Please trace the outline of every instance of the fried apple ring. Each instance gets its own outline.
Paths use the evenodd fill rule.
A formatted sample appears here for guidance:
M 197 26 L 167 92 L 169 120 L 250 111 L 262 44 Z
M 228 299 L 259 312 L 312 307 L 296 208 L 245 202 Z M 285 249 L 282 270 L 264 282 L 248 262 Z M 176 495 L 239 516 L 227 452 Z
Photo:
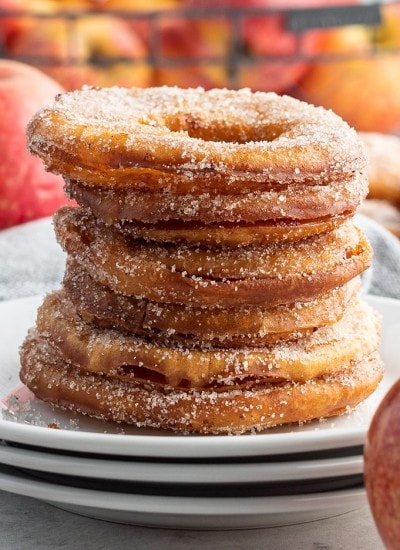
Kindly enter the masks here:
M 142 384 L 146 386 L 150 385 L 162 390 L 166 387 L 173 387 L 166 383 L 166 377 L 154 370 L 133 365 L 123 365 L 112 374 L 112 378 L 131 383 L 135 385 Z M 62 354 L 62 350 L 57 347 L 57 342 L 52 341 L 49 336 L 45 334 L 41 335 L 35 329 L 31 329 L 23 344 L 23 353 L 30 353 L 30 349 L 37 349 L 41 356 L 46 355 L 53 358 L 53 362 L 66 364 L 70 365 L 73 369 L 81 367 L 71 364 L 68 358 Z M 216 392 L 237 389 L 249 389 L 259 384 L 260 380 L 256 376 L 242 377 L 232 377 L 227 379 L 221 378 L 210 383 L 204 383 L 201 387 L 202 390 L 207 389 L 211 389 Z M 185 390 L 189 389 L 187 381 L 183 379 L 174 386 L 176 389 Z M 269 383 L 276 384 L 287 381 L 276 376 L 269 379 Z M 267 382 L 267 377 L 263 377 L 263 383 Z M 92 372 L 93 375 L 101 375 L 98 373 Z M 83 369 L 82 372 L 90 372 Z
M 208 308 L 199 308 L 170 304 L 161 304 L 137 299 L 116 293 L 98 283 L 75 261 L 68 259 L 63 281 L 64 290 L 84 321 L 102 328 L 113 328 L 139 335 L 156 336 L 160 334 L 185 336 L 211 342 L 215 346 L 234 347 L 247 345 L 258 346 L 282 340 L 297 338 L 319 327 L 337 322 L 342 316 L 350 301 L 360 289 L 359 276 L 346 284 L 310 302 L 301 302 L 269 308 L 259 307 L 246 307 L 223 309 L 218 307 Z
M 169 193 L 147 193 L 127 188 L 110 189 L 99 186 L 89 186 L 76 181 L 66 180 L 65 189 L 66 195 L 82 206 L 88 207 L 96 216 L 108 225 L 125 220 L 135 220 L 146 223 L 174 220 L 209 223 L 227 222 L 236 223 L 242 222 L 253 223 L 272 221 L 279 223 L 288 223 L 296 221 L 313 223 L 316 219 L 346 214 L 353 214 L 368 192 L 368 184 L 364 175 L 356 174 L 351 180 L 338 182 L 335 187 L 319 185 L 297 187 L 293 185 L 289 190 L 262 191 L 240 195 L 216 195 L 208 193 L 180 195 Z
M 290 242 L 295 242 L 310 236 L 327 232 L 337 227 L 351 216 L 348 212 L 328 218 L 324 218 L 308 222 L 301 222 L 292 220 L 279 222 L 273 221 L 254 224 L 244 223 L 206 224 L 197 222 L 191 223 L 173 220 L 156 224 L 146 224 L 132 221 L 122 222 L 117 225 L 118 229 L 125 234 L 136 238 L 140 238 L 150 241 L 184 243 L 192 245 L 227 247 L 254 245 L 263 245 L 285 241 Z
M 234 307 L 245 305 L 275 305 L 310 300 L 325 292 L 342 285 L 358 275 L 369 266 L 372 253 L 371 248 L 362 233 L 349 221 L 333 231 L 312 237 L 296 243 L 282 243 L 265 247 L 253 247 L 230 249 L 209 249 L 146 243 L 128 238 L 113 228 L 108 228 L 86 211 L 77 208 L 63 207 L 55 214 L 54 223 L 57 239 L 66 252 L 83 266 L 95 280 L 117 292 L 157 302 L 175 303 L 184 305 Z
M 296 381 L 302 381 L 343 370 L 350 362 L 359 360 L 377 350 L 380 336 L 379 318 L 371 308 L 359 300 L 353 301 L 340 321 L 333 325 L 319 328 L 312 334 L 295 341 L 272 344 L 263 348 L 219 349 L 200 342 L 170 338 L 146 339 L 109 329 L 100 329 L 82 322 L 78 316 L 73 305 L 62 292 L 55 292 L 47 296 L 38 313 L 36 327 L 38 335 L 47 338 L 53 346 L 57 348 L 66 360 L 86 372 L 98 373 L 113 376 L 131 371 L 133 379 L 136 372 L 142 370 L 153 371 L 163 376 L 166 384 L 176 387 L 183 384 L 193 388 L 198 388 L 218 382 L 226 382 L 254 378 L 258 380 L 282 379 Z
M 57 361 L 53 354 L 43 351 L 43 347 L 24 345 L 21 354 L 22 368 L 20 374 L 21 380 L 39 399 L 98 418 L 131 424 L 141 427 L 154 427 L 187 433 L 192 432 L 206 434 L 231 433 L 239 434 L 251 430 L 262 430 L 273 426 L 296 422 L 302 422 L 337 415 L 350 410 L 371 394 L 377 387 L 383 375 L 383 367 L 379 356 L 374 353 L 344 371 L 299 383 L 260 384 L 252 389 L 235 389 L 218 392 L 211 390 L 179 390 L 168 387 L 161 388 L 150 384 L 137 384 L 96 374 L 86 373 L 61 361 Z
M 349 212 L 306 222 L 301 222 L 293 220 L 261 222 L 255 223 L 235 223 L 231 222 L 215 224 L 206 224 L 199 222 L 182 222 L 178 220 L 148 224 L 132 221 L 121 222 L 117 224 L 118 230 L 126 235 L 150 241 L 180 243 L 213 247 L 230 247 L 254 245 L 259 246 L 281 242 L 295 242 L 310 236 L 330 231 L 351 217 Z
M 28 126 L 28 145 L 31 152 L 42 158 L 49 170 L 80 181 L 109 188 L 122 187 L 155 193 L 170 191 L 179 194 L 211 192 L 217 194 L 246 194 L 294 183 L 335 185 L 366 170 L 366 157 L 358 136 L 342 119 L 330 111 L 307 104 L 293 98 L 272 93 L 219 89 L 208 90 L 165 87 L 155 88 L 87 88 L 58 96 L 54 102 L 35 115 Z

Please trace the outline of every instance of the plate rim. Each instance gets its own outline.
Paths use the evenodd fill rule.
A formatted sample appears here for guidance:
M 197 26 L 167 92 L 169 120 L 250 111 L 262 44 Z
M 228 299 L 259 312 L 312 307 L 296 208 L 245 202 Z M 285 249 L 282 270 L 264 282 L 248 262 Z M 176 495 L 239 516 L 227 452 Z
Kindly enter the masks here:
M 338 449 L 337 440 L 340 440 L 340 448 L 362 444 L 366 434 L 361 428 L 336 428 L 333 441 L 331 431 L 295 431 L 283 434 L 273 433 L 244 434 L 240 436 L 222 435 L 181 435 L 168 433 L 164 435 L 114 434 L 81 431 L 55 430 L 40 426 L 27 425 L 0 418 L 0 439 L 54 449 L 82 452 L 97 452 L 103 455 L 120 455 L 124 456 L 169 458 L 178 457 L 184 458 L 195 457 L 202 458 L 270 455 L 294 452 L 304 452 L 316 450 L 316 439 L 318 439 L 318 450 Z M 363 295 L 364 299 L 374 307 L 384 306 L 400 309 L 400 300 L 392 298 L 369 295 Z M 31 296 L 26 298 L 19 298 L 0 303 L 0 316 L 3 307 L 9 307 L 16 302 L 22 306 L 37 307 L 43 296 Z
M 0 466 L 0 489 L 9 492 L 42 500 L 49 502 L 82 505 L 104 510 L 111 510 L 130 511 L 134 505 L 137 512 L 165 514 L 204 515 L 213 516 L 217 514 L 221 516 L 235 516 L 239 517 L 251 515 L 262 510 L 265 515 L 272 513 L 289 513 L 299 511 L 307 511 L 307 506 L 312 506 L 313 511 L 325 507 L 341 507 L 346 501 L 360 498 L 366 499 L 365 487 L 357 487 L 349 489 L 295 495 L 275 496 L 261 496 L 207 497 L 151 495 L 132 494 L 73 487 L 39 479 L 15 468 L 4 468 Z
M 50 453 L 2 444 L 0 448 L 0 464 L 63 475 L 73 475 L 81 477 L 94 477 L 98 479 L 136 481 L 162 483 L 164 482 L 182 484 L 195 482 L 204 484 L 223 483 L 243 483 L 298 480 L 313 480 L 359 474 L 363 472 L 363 459 L 362 454 L 333 458 L 300 460 L 289 462 L 244 462 L 234 463 L 230 462 L 212 463 L 153 462 L 125 460 L 114 460 L 106 455 L 100 458 L 84 457 Z

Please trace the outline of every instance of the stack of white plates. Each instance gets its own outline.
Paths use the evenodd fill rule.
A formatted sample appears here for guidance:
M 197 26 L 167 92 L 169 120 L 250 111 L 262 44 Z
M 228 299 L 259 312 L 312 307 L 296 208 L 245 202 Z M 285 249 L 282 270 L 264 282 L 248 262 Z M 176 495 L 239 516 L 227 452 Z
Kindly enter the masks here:
M 370 303 L 383 314 L 383 338 L 381 351 L 386 367 L 386 375 L 379 390 L 351 414 L 298 426 L 283 427 L 256 434 L 237 436 L 187 436 L 155 431 L 129 428 L 94 420 L 53 408 L 36 400 L 29 391 L 18 383 L 19 360 L 18 349 L 28 327 L 33 323 L 39 298 L 0 303 L 1 359 L 0 394 L 3 398 L 3 417 L 0 422 L 0 489 L 37 498 L 73 512 L 112 521 L 161 527 L 208 529 L 228 529 L 271 526 L 308 521 L 336 515 L 358 508 L 366 503 L 363 481 L 363 446 L 370 419 L 382 397 L 397 376 L 396 363 L 400 348 L 400 302 L 387 299 L 369 298 Z

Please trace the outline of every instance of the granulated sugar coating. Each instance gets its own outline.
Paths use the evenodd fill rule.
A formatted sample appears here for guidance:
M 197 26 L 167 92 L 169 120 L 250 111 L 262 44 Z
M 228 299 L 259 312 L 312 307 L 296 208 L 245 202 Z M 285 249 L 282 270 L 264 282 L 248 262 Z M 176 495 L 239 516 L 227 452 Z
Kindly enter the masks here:
M 379 319 L 371 309 L 357 299 L 352 301 L 342 319 L 335 324 L 323 327 L 311 334 L 288 342 L 279 342 L 259 348 L 249 347 L 236 349 L 215 348 L 206 342 L 200 340 L 161 336 L 151 339 L 130 335 L 114 330 L 99 329 L 82 322 L 68 298 L 63 292 L 49 294 L 39 311 L 37 325 L 38 337 L 52 343 L 69 362 L 87 371 L 133 379 L 130 373 L 135 372 L 135 377 L 140 378 L 140 369 L 135 371 L 134 367 L 144 367 L 142 378 L 152 381 L 156 373 L 162 375 L 169 386 L 183 385 L 192 388 L 210 386 L 217 381 L 229 383 L 230 379 L 237 383 L 254 378 L 270 382 L 282 380 L 302 381 L 347 369 L 352 361 L 358 361 L 374 352 L 379 342 Z M 124 365 L 131 368 L 124 370 Z
M 124 220 L 136 220 L 147 223 L 175 220 L 206 223 L 225 222 L 235 223 L 244 222 L 256 223 L 266 221 L 289 223 L 295 221 L 314 224 L 317 219 L 328 220 L 341 215 L 353 215 L 362 200 L 366 196 L 368 187 L 365 174 L 359 172 L 353 177 L 327 185 L 308 184 L 288 186 L 279 190 L 258 191 L 245 194 L 219 194 L 215 186 L 212 192 L 193 194 L 178 194 L 170 192 L 150 192 L 129 189 L 129 184 L 116 188 L 108 188 L 102 185 L 97 186 L 84 184 L 77 180 L 66 180 L 65 188 L 67 195 L 83 206 L 89 207 L 95 215 L 108 225 Z
M 64 175 L 66 193 L 81 206 L 60 209 L 53 220 L 57 239 L 69 257 L 61 290 L 48 295 L 39 309 L 36 323 L 21 347 L 21 379 L 40 400 L 110 421 L 174 430 L 182 433 L 237 434 L 289 423 L 297 423 L 347 413 L 374 391 L 384 374 L 378 351 L 380 335 L 380 318 L 361 300 L 359 275 L 370 265 L 372 250 L 363 233 L 353 224 L 354 213 L 367 192 L 366 159 L 356 132 L 335 114 L 291 98 L 263 92 L 167 88 L 115 89 L 88 88 L 62 95 L 34 116 L 28 128 L 29 149 L 43 159 L 48 169 Z
M 29 149 L 44 160 L 49 169 L 68 177 L 97 184 L 104 180 L 110 186 L 123 184 L 130 179 L 132 185 L 146 183 L 156 191 L 164 187 L 168 174 L 178 184 L 198 177 L 202 178 L 194 186 L 204 190 L 205 180 L 209 179 L 221 192 L 239 182 L 259 182 L 260 191 L 273 182 L 281 184 L 307 181 L 322 182 L 339 181 L 366 169 L 366 158 L 354 130 L 332 112 L 312 106 L 290 97 L 280 97 L 273 93 L 258 92 L 254 93 L 247 89 L 236 91 L 216 89 L 204 92 L 201 88 L 185 90 L 165 87 L 144 89 L 126 89 L 115 87 L 101 90 L 88 88 L 59 96 L 53 104 L 45 108 L 34 117 L 28 129 Z M 152 169 L 153 173 L 131 170 L 132 169 Z
M 306 421 L 347 413 L 374 391 L 383 374 L 382 363 L 376 353 L 353 365 L 346 372 L 310 380 L 302 383 L 286 382 L 275 384 L 265 384 L 261 382 L 252 388 L 235 388 L 231 390 L 183 390 L 166 386 L 160 388 L 151 383 L 129 382 L 115 378 L 90 374 L 63 361 L 58 361 L 52 350 L 27 340 L 22 352 L 22 379 L 42 400 L 98 418 L 133 424 L 139 427 L 150 427 L 168 429 L 185 433 L 217 434 L 221 433 L 240 434 L 250 430 L 260 431 L 277 425 L 297 422 L 301 424 Z
M 192 338 L 220 347 L 262 346 L 276 342 L 296 339 L 312 333 L 316 328 L 335 323 L 342 317 L 351 299 L 359 292 L 360 284 L 359 278 L 354 278 L 348 283 L 319 296 L 313 300 L 280 305 L 273 307 L 247 305 L 235 308 L 224 308 L 217 304 L 210 308 L 153 302 L 114 292 L 94 279 L 76 260 L 69 258 L 63 282 L 65 291 L 84 321 L 106 328 L 115 328 L 128 333 L 154 337 L 164 333 L 170 336 Z
M 272 244 L 267 247 L 237 247 L 233 249 L 211 249 L 181 245 L 148 243 L 122 235 L 116 228 L 108 228 L 85 210 L 65 207 L 59 210 L 54 219 L 55 230 L 58 241 L 67 253 L 74 258 L 97 280 L 114 291 L 127 295 L 164 303 L 188 304 L 211 307 L 217 303 L 221 306 L 230 307 L 249 304 L 269 306 L 296 301 L 312 299 L 325 292 L 342 285 L 358 275 L 369 266 L 371 255 L 371 248 L 360 231 L 351 221 L 347 221 L 334 230 L 293 243 Z

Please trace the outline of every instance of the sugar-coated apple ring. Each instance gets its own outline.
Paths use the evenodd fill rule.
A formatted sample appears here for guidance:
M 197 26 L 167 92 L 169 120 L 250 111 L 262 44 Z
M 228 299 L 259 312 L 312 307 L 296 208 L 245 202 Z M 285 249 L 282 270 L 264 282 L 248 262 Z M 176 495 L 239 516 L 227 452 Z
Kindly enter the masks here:
M 179 195 L 172 193 L 150 193 L 126 188 L 110 189 L 100 186 L 85 185 L 78 181 L 66 180 L 65 190 L 68 197 L 75 200 L 82 206 L 89 207 L 93 213 L 107 224 L 112 224 L 125 220 L 135 220 L 147 223 L 154 223 L 159 221 L 180 220 L 187 222 L 199 221 L 204 223 L 229 222 L 233 223 L 246 222 L 255 223 L 269 221 L 281 223 L 306 222 L 313 222 L 317 219 L 349 214 L 353 214 L 366 195 L 368 188 L 367 180 L 363 174 L 356 174 L 353 178 L 337 183 L 335 188 L 326 185 L 298 186 L 292 185 L 289 189 L 262 191 L 240 195 L 221 194 L 217 195 L 208 193 Z
M 337 227 L 351 216 L 349 212 L 332 216 L 310 221 L 298 221 L 292 220 L 274 221 L 253 223 L 237 222 L 207 224 L 199 222 L 184 222 L 177 220 L 173 220 L 151 224 L 132 221 L 118 223 L 119 230 L 126 235 L 151 241 L 161 242 L 182 243 L 215 247 L 230 247 L 254 245 L 263 245 L 280 242 L 294 242 L 310 236 L 329 231 Z
M 366 149 L 368 156 L 368 173 L 369 191 L 368 195 L 370 199 L 386 200 L 398 208 L 400 208 L 400 138 L 398 135 L 386 134 L 375 132 L 359 132 L 359 135 Z
M 100 283 L 120 293 L 157 302 L 175 303 L 184 305 L 234 307 L 245 305 L 273 305 L 310 300 L 325 292 L 342 285 L 358 275 L 369 266 L 372 251 L 363 234 L 349 221 L 330 232 L 308 238 L 296 243 L 281 243 L 277 245 L 228 249 L 211 249 L 178 245 L 147 243 L 124 236 L 117 229 L 107 227 L 88 212 L 78 208 L 64 207 L 55 214 L 54 223 L 57 239 L 67 253 L 74 258 Z
M 294 422 L 301 422 L 342 414 L 349 411 L 372 393 L 377 387 L 383 375 L 383 366 L 379 357 L 375 352 L 344 371 L 299 383 L 287 382 L 259 384 L 253 388 L 235 388 L 219 392 L 212 389 L 192 390 L 156 386 L 149 383 L 134 383 L 115 378 L 85 372 L 61 360 L 57 360 L 53 353 L 38 345 L 32 345 L 28 342 L 22 349 L 21 359 L 22 367 L 20 374 L 21 380 L 39 399 L 98 418 L 131 424 L 141 427 L 151 427 L 206 434 L 231 433 L 236 434 Z
M 163 86 L 156 88 L 87 88 L 58 96 L 55 101 L 35 115 L 28 126 L 28 143 L 30 151 L 42 158 L 50 170 L 95 185 L 101 184 L 111 188 L 122 187 L 158 193 L 167 190 L 180 194 L 211 192 L 218 194 L 261 191 L 291 183 L 298 183 L 335 185 L 366 169 L 366 158 L 357 134 L 339 117 L 330 111 L 307 104 L 296 99 L 271 93 L 221 89 L 184 89 Z
M 352 301 L 341 320 L 333 325 L 322 327 L 310 335 L 302 337 L 295 341 L 274 343 L 261 348 L 215 348 L 201 341 L 169 338 L 147 339 L 110 329 L 102 329 L 82 322 L 73 305 L 62 291 L 49 294 L 38 311 L 36 327 L 37 334 L 47 339 L 58 349 L 65 360 L 86 372 L 99 373 L 110 376 L 131 373 L 133 381 L 137 373 L 153 372 L 162 376 L 165 384 L 174 387 L 184 385 L 195 388 L 212 385 L 218 382 L 235 382 L 242 380 L 289 380 L 298 382 L 341 371 L 353 362 L 357 362 L 377 349 L 380 337 L 379 318 L 371 308 L 357 299 Z
M 350 301 L 360 289 L 360 282 L 358 277 L 346 284 L 318 297 L 310 302 L 299 302 L 267 308 L 259 306 L 247 306 L 225 309 L 219 307 L 201 308 L 172 304 L 150 302 L 114 292 L 96 281 L 75 261 L 69 257 L 63 281 L 64 291 L 84 321 L 105 328 L 115 328 L 128 333 L 149 336 L 168 335 L 183 336 L 209 342 L 218 347 L 260 346 L 281 340 L 297 339 L 319 327 L 337 322 L 342 316 Z

